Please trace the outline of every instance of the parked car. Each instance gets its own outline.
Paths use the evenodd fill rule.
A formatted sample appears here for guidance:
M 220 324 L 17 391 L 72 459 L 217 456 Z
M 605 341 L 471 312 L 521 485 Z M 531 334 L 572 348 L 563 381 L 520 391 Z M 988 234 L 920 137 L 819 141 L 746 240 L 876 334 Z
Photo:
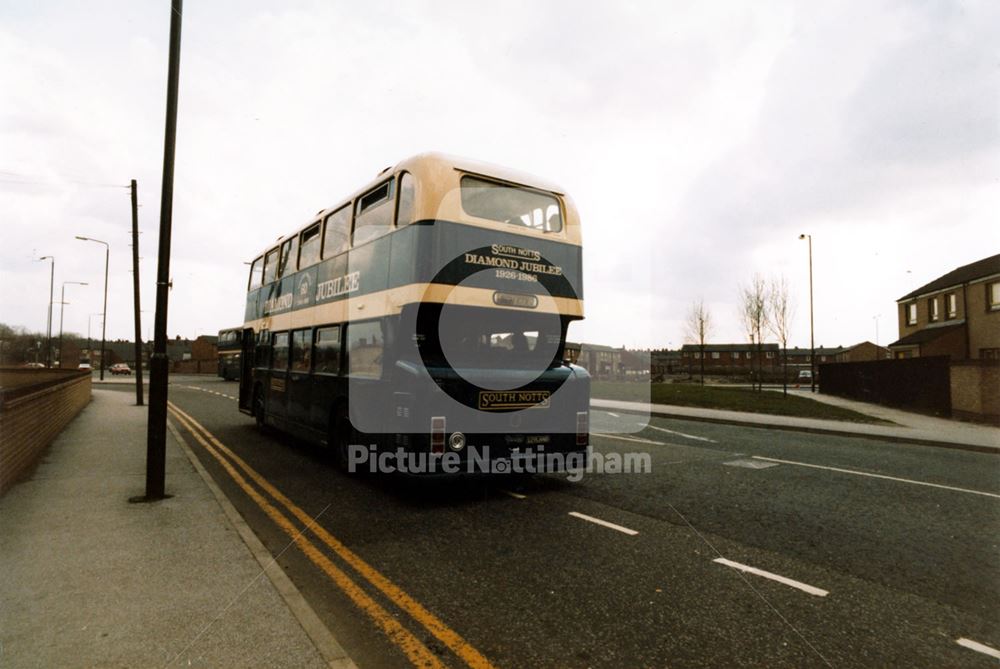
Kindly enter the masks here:
M 45 364 L 38 362 L 27 362 L 29 363 L 25 363 L 24 367 L 27 368 L 45 368 Z
M 125 363 L 116 363 L 109 368 L 110 373 L 113 375 L 131 375 L 132 371 L 130 367 Z
M 812 378 L 812 374 L 811 370 L 800 370 L 797 378 L 799 382 L 811 382 Z
M 93 369 L 89 360 L 84 360 L 79 363 L 78 368 L 79 370 L 83 370 L 90 371 Z

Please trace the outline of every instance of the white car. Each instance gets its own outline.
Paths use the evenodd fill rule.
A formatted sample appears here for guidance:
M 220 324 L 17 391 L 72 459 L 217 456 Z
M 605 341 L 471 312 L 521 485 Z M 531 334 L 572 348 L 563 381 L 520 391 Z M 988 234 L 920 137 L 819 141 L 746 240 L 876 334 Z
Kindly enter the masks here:
M 78 369 L 81 370 L 91 371 L 92 367 L 89 361 L 83 361 L 85 362 L 81 362 L 78 366 Z

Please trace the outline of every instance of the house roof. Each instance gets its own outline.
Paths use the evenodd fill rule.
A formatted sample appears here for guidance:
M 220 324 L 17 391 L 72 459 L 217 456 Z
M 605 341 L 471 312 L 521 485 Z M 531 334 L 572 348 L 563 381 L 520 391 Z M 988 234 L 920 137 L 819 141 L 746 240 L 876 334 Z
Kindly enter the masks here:
M 964 320 L 963 322 L 939 327 L 930 327 L 919 330 L 908 335 L 890 344 L 888 347 L 916 345 L 932 341 L 945 334 L 953 331 L 964 326 Z
M 756 350 L 757 344 L 744 343 L 742 344 L 705 344 L 704 349 L 707 352 L 739 352 L 750 351 L 752 349 Z M 700 345 L 696 344 L 684 344 L 681 349 L 682 352 L 700 352 L 702 349 Z M 775 351 L 779 350 L 779 345 L 775 343 L 765 343 L 761 345 L 761 350 L 766 351 Z
M 896 301 L 900 302 L 922 295 L 934 292 L 996 274 L 1000 274 L 1000 253 L 960 267 L 949 272 L 905 295 Z

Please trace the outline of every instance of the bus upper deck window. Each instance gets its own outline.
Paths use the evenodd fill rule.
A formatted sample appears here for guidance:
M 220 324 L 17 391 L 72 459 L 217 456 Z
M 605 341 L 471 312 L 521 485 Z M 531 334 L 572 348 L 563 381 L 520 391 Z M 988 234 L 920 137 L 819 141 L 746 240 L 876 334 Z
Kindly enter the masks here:
M 262 285 L 263 271 L 263 257 L 259 257 L 254 260 L 251 266 L 248 290 L 252 291 L 258 288 Z
M 278 260 L 278 248 L 275 248 L 267 252 L 264 263 L 263 280 L 263 284 L 266 285 L 273 282 L 277 278 Z
M 308 228 L 302 233 L 300 247 L 298 265 L 300 269 L 307 267 L 317 262 L 320 258 L 320 223 L 316 224 Z
M 414 190 L 413 177 L 408 173 L 404 173 L 400 175 L 396 223 L 397 227 L 403 226 L 412 222 L 413 218 L 413 212 Z
M 278 278 L 289 275 L 296 270 L 294 264 L 298 249 L 298 235 L 285 241 L 281 246 L 280 261 L 278 267 Z M 292 264 L 289 264 L 290 259 Z
M 391 230 L 394 210 L 393 204 L 394 196 L 394 181 L 390 180 L 381 184 L 360 197 L 357 201 L 354 232 L 352 245 L 358 245 L 385 234 Z
M 523 226 L 547 233 L 558 232 L 562 230 L 561 210 L 557 198 L 552 194 L 464 175 L 461 180 L 461 200 L 463 209 L 470 215 L 517 226 Z
M 322 255 L 324 259 L 332 257 L 346 250 L 350 246 L 351 206 L 347 205 L 326 217 L 324 233 Z

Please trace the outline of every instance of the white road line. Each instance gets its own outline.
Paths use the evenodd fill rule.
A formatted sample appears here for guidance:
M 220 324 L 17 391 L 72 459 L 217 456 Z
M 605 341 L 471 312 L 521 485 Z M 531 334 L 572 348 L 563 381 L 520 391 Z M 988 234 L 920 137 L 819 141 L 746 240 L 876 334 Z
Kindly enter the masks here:
M 614 439 L 631 442 L 652 444 L 659 445 L 667 445 L 663 442 L 655 441 L 641 438 L 620 436 L 618 435 L 612 435 L 604 433 L 591 432 L 591 435 L 610 439 Z
M 573 511 L 568 513 L 568 515 L 597 524 L 623 533 L 632 536 L 636 535 L 640 532 L 613 523 L 577 512 Z
M 513 492 L 508 490 L 500 489 L 500 491 L 509 496 L 516 499 L 526 499 L 527 497 L 526 495 Z
M 991 647 L 966 638 L 960 638 L 956 640 L 957 644 L 964 647 L 990 656 L 995 658 L 1000 659 L 1000 651 L 997 650 Z
M 608 415 L 613 417 L 616 418 L 620 418 L 620 415 L 612 412 L 607 412 Z
M 651 425 L 647 425 L 649 428 L 663 432 L 680 436 L 685 438 L 712 443 L 717 443 L 716 440 L 699 436 L 684 433 L 672 430 Z
M 854 470 L 819 465 L 785 460 L 760 456 L 751 456 L 752 458 L 762 460 L 805 467 L 827 470 L 836 472 L 889 480 L 906 483 L 925 486 L 984 496 L 1000 499 L 1000 494 L 962 488 L 884 475 Z
M 815 596 L 824 597 L 828 595 L 828 591 L 785 577 L 720 557 L 713 560 L 713 562 L 734 568 L 741 571 L 767 578 L 798 589 Z

